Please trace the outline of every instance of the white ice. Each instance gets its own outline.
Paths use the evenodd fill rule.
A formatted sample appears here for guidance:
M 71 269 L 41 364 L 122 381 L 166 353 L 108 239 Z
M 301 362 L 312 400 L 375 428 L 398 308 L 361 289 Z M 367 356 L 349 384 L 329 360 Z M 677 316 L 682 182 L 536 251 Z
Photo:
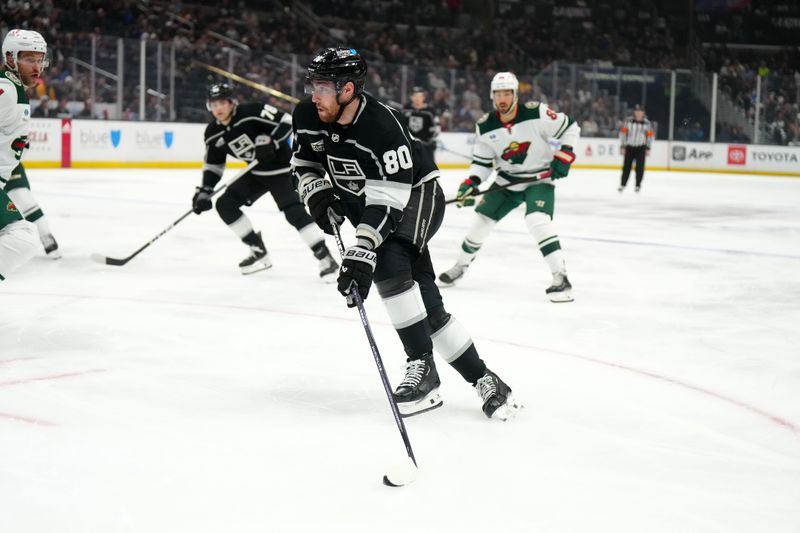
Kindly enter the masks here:
M 558 185 L 556 219 L 576 302 L 552 305 L 544 296 L 550 275 L 517 210 L 498 226 L 461 285 L 443 291 L 447 308 L 469 328 L 486 363 L 506 380 L 526 406 L 518 418 L 506 424 L 485 419 L 476 392 L 441 361 L 443 408 L 406 420 L 421 472 L 416 484 L 398 489 L 381 486 L 381 476 L 405 456 L 358 317 L 332 287 L 316 280 L 316 261 L 268 197 L 247 211 L 263 233 L 275 266 L 267 272 L 242 277 L 236 265 L 248 252 L 213 212 L 187 219 L 123 268 L 90 263 L 90 252 L 122 257 L 137 249 L 186 210 L 200 171 L 31 169 L 29 178 L 65 255 L 59 262 L 39 257 L 0 285 L 0 528 L 3 533 L 239 532 L 799 532 L 800 520 L 800 179 L 648 171 L 641 194 L 616 192 L 618 171 L 576 170 Z M 431 247 L 437 270 L 451 267 L 472 213 L 451 207 Z M 402 377 L 403 352 L 375 293 L 366 305 L 391 380 Z M 449 170 L 442 181 L 449 196 L 465 173 Z

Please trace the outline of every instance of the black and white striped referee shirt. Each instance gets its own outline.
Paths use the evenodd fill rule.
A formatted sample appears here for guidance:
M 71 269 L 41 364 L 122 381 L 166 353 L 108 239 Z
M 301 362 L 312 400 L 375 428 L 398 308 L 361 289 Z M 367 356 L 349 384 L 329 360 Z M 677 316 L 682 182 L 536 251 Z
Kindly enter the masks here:
M 633 117 L 628 117 L 620 130 L 620 141 L 622 146 L 636 147 L 646 145 L 647 149 L 650 149 L 654 137 L 654 133 L 652 127 L 651 122 L 645 117 L 642 122 L 635 121 Z

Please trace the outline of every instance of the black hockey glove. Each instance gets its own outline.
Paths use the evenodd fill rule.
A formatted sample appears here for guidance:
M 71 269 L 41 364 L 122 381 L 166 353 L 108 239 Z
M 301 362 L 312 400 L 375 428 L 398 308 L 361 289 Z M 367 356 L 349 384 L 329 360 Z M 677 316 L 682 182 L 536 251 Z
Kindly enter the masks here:
M 255 151 L 256 159 L 260 162 L 265 162 L 270 161 L 275 158 L 276 152 L 276 147 L 270 136 L 263 134 L 256 137 L 255 142 Z
M 329 180 L 316 175 L 308 174 L 301 178 L 298 184 L 298 189 L 302 202 L 305 204 L 316 223 L 326 234 L 333 235 L 333 229 L 330 222 L 327 210 L 331 209 L 338 224 L 344 222 L 343 209 L 338 197 L 333 191 L 333 187 Z
M 196 187 L 196 191 L 192 199 L 192 208 L 195 214 L 199 214 L 212 208 L 212 203 L 211 196 L 214 188 L 206 186 Z
M 347 298 L 347 307 L 353 307 L 357 304 L 351 294 L 351 288 L 355 285 L 363 301 L 367 298 L 372 283 L 374 271 L 376 264 L 376 253 L 361 246 L 352 246 L 346 249 L 342 262 L 338 279 L 338 291 Z

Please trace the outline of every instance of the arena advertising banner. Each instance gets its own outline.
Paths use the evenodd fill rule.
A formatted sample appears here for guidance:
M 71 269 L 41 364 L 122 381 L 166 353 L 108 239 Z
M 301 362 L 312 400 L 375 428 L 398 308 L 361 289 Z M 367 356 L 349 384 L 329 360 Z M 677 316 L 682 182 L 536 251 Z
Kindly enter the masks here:
M 138 122 L 59 119 L 33 119 L 31 123 L 30 146 L 24 157 L 24 162 L 31 167 L 43 167 L 122 168 L 126 167 L 181 168 L 198 168 L 202 166 L 204 151 L 203 134 L 206 124 Z M 768 174 L 800 176 L 800 147 L 732 144 L 654 141 L 646 166 L 652 170 L 676 170 Z M 582 138 L 575 148 L 575 168 L 621 168 L 622 158 L 618 138 Z M 436 157 L 441 168 L 468 168 L 475 139 L 474 133 L 441 133 Z M 231 161 L 231 167 L 243 166 L 243 163 Z
M 115 166 L 114 163 L 122 163 L 118 166 L 148 166 L 171 167 L 194 166 L 203 160 L 204 150 L 203 132 L 205 126 L 200 124 L 73 120 L 71 136 L 71 158 L 72 166 Z
M 24 163 L 36 162 L 38 167 L 60 167 L 62 162 L 62 119 L 34 119 L 29 123 L 31 124 L 28 139 L 30 147 L 24 152 Z

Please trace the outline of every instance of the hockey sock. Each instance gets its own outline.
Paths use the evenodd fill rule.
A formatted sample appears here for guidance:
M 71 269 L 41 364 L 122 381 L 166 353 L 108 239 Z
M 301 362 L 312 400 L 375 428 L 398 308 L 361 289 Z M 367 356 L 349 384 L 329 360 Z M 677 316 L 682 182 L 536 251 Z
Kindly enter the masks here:
M 564 255 L 561 249 L 559 239 L 555 232 L 549 215 L 542 212 L 534 212 L 527 215 L 525 218 L 529 231 L 538 244 L 540 250 L 552 273 L 565 272 L 565 264 Z
M 381 297 L 391 321 L 400 338 L 409 359 L 418 359 L 431 352 L 433 348 L 427 322 L 427 314 L 418 284 L 414 282 L 405 290 L 396 294 Z
M 254 233 L 254 229 L 250 220 L 243 214 L 238 218 L 238 219 L 227 225 L 235 235 L 244 241 L 246 237 L 252 233 Z
M 484 374 L 487 365 L 480 358 L 468 331 L 451 315 L 446 324 L 431 335 L 434 350 L 457 371 L 461 374 L 464 379 L 474 385 Z
M 311 249 L 317 259 L 322 259 L 330 254 L 324 241 L 324 237 L 321 231 L 316 224 L 312 222 L 300 228 L 298 231 L 305 244 Z
M 477 253 L 480 249 L 497 222 L 477 212 L 475 219 L 462 244 L 460 253 L 456 264 L 465 265 L 469 265 Z

